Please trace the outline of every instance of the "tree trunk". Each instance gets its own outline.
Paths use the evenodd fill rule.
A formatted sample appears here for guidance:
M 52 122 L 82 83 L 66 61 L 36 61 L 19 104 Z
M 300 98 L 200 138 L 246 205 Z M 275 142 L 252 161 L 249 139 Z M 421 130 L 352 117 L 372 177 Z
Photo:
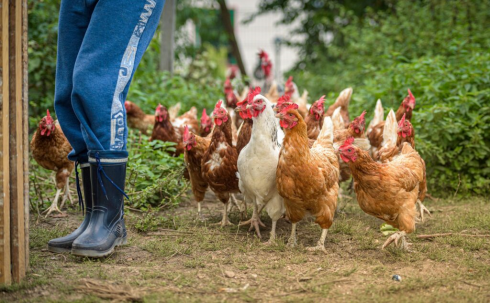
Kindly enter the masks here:
M 226 0 L 218 0 L 220 7 L 221 16 L 232 48 L 232 52 L 237 61 L 238 66 L 243 77 L 246 77 L 246 72 L 242 58 L 240 52 L 236 39 L 232 23 L 231 22 L 231 17 L 226 4 Z

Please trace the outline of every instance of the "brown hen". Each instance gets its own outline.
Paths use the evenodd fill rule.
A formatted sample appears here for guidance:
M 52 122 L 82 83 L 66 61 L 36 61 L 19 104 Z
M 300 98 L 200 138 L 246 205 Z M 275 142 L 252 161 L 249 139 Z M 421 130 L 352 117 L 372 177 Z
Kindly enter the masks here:
M 67 158 L 72 148 L 65 136 L 57 120 L 53 121 L 48 109 L 47 116 L 43 117 L 39 124 L 38 128 L 32 138 L 30 145 L 33 157 L 38 164 L 44 168 L 56 172 L 55 178 L 57 191 L 54 199 L 50 207 L 45 211 L 47 216 L 54 211 L 61 212 L 60 210 L 67 199 L 72 203 L 72 199 L 69 189 L 69 178 L 74 168 L 74 163 Z M 60 207 L 58 209 L 58 201 L 63 188 L 64 193 Z

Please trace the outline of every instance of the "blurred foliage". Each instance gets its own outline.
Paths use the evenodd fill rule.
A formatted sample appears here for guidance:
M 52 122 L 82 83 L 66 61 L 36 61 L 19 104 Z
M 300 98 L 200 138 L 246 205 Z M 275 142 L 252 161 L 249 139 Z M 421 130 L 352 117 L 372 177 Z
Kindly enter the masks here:
M 431 0 L 409 1 L 275 1 L 261 1 L 259 14 L 274 10 L 283 12 L 283 24 L 302 19 L 290 39 L 297 39 L 299 34 L 306 35 L 308 43 L 295 44 L 302 55 L 296 67 L 289 72 L 299 87 L 307 89 L 313 98 L 327 93 L 332 103 L 341 90 L 349 86 L 355 88 L 349 110 L 352 118 L 364 110 L 373 111 L 377 98 L 382 99 L 386 114 L 391 107 L 396 110 L 410 87 L 416 98 L 417 102 L 412 121 L 416 131 L 416 147 L 426 161 L 429 191 L 440 195 L 467 194 L 486 195 L 490 192 L 490 56 L 488 50 L 490 46 L 490 3 L 486 1 L 449 1 Z
M 55 81 L 56 58 L 58 29 L 58 20 L 60 0 L 44 0 L 40 1 L 28 1 L 28 48 L 29 62 L 28 66 L 29 80 L 29 102 L 30 106 L 29 110 L 30 124 L 31 128 L 38 124 L 38 118 L 44 116 L 47 108 L 54 114 L 53 100 Z

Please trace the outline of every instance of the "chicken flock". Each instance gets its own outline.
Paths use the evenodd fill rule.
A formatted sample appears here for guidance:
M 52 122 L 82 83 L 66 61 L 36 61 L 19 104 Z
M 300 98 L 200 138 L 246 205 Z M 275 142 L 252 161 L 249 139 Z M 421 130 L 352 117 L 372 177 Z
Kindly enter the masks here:
M 231 225 L 228 215 L 232 205 L 236 205 L 241 213 L 240 225 L 248 225 L 261 237 L 260 229 L 265 226 L 259 217 L 264 209 L 273 221 L 268 244 L 275 242 L 277 221 L 283 218 L 291 222 L 291 233 L 287 245 L 297 246 L 297 224 L 308 215 L 312 215 L 322 231 L 316 246 L 308 249 L 325 251 L 325 241 L 328 230 L 333 223 L 341 191 L 340 183 L 351 180 L 360 208 L 366 213 L 382 220 L 399 230 L 388 238 L 382 248 L 393 242 L 402 249 L 410 248 L 405 236 L 415 231 L 415 223 L 423 221 L 425 214 L 431 214 L 423 204 L 427 192 L 425 163 L 415 148 L 415 133 L 411 121 L 416 99 L 410 91 L 395 113 L 392 109 L 384 121 L 384 108 L 378 99 L 373 118 L 366 129 L 365 112 L 351 120 L 349 113 L 349 103 L 353 92 L 352 88 L 344 89 L 327 109 L 325 95 L 309 105 L 307 90 L 300 95 L 292 76 L 281 86 L 273 79 L 270 59 L 263 50 L 259 55 L 265 80 L 254 88 L 245 88 L 240 94 L 234 89 L 229 78 L 225 81 L 223 101 L 219 100 L 210 114 L 204 108 L 199 123 L 195 106 L 179 117 L 180 103 L 169 108 L 159 104 L 154 115 L 147 115 L 134 103 L 127 100 L 125 104 L 128 126 L 139 130 L 145 134 L 151 134 L 150 139 L 177 143 L 174 156 L 184 154 L 185 164 L 198 210 L 198 215 L 202 217 L 201 205 L 208 187 L 223 205 L 223 214 L 219 226 Z M 70 149 L 59 126 L 54 122 L 49 113 L 40 123 L 31 143 L 34 158 L 42 167 L 57 171 L 57 193 L 54 205 L 47 212 L 59 211 L 56 205 L 61 189 L 66 188 L 63 201 L 69 198 L 68 178 L 74 167 L 65 159 Z M 251 218 L 245 220 L 247 205 L 251 205 L 253 210 Z M 238 201 L 235 196 L 242 193 L 243 201 Z

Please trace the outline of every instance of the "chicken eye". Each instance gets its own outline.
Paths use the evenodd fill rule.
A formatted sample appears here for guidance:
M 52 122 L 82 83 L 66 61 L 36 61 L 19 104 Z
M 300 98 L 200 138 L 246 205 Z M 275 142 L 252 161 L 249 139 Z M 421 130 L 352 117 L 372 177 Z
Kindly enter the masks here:
M 292 117 L 294 115 L 290 113 L 289 116 Z
M 348 152 L 351 152 L 351 149 L 349 147 Z

